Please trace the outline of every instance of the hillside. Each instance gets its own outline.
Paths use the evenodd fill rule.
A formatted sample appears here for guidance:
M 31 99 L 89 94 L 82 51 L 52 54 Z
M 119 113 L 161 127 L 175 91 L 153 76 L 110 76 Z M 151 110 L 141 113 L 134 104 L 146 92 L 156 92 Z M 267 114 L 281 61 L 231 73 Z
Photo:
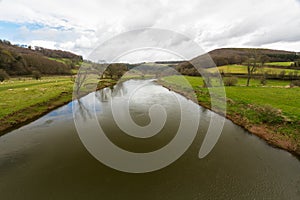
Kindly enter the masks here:
M 199 75 L 198 71 L 192 66 L 201 66 L 201 68 L 211 68 L 216 66 L 214 65 L 220 66 L 236 64 L 243 64 L 251 55 L 254 51 L 261 56 L 265 56 L 267 62 L 292 62 L 296 61 L 300 59 L 300 54 L 295 52 L 289 51 L 276 50 L 268 49 L 261 49 L 239 48 L 221 48 L 223 49 L 218 49 L 211 51 L 206 54 L 193 58 L 192 60 L 183 62 L 178 64 L 177 69 L 180 73 L 188 75 Z M 279 68 L 293 68 L 290 66 L 272 66 Z
M 5 41 L 0 40 L 0 69 L 4 70 L 5 72 L 11 76 L 24 75 L 29 75 L 36 71 L 40 72 L 41 74 L 52 75 L 57 75 L 70 74 L 72 69 L 74 68 L 82 62 L 82 56 L 77 55 L 69 52 L 58 50 L 52 50 L 40 47 L 35 47 L 33 50 L 30 46 L 26 48 L 11 44 L 9 41 Z

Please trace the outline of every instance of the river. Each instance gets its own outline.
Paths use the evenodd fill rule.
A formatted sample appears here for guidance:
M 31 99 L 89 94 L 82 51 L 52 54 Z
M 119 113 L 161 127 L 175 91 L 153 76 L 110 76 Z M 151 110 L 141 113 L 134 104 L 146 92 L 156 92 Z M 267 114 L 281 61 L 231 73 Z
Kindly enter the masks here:
M 269 146 L 262 140 L 227 120 L 219 140 L 210 154 L 203 159 L 199 159 L 198 154 L 206 132 L 212 112 L 197 105 L 181 96 L 179 100 L 198 108 L 200 112 L 201 118 L 198 131 L 193 143 L 181 157 L 169 166 L 153 172 L 136 174 L 122 172 L 106 166 L 93 157 L 86 149 L 76 131 L 72 111 L 72 106 L 76 101 L 72 102 L 53 111 L 33 122 L 0 137 L 0 198 L 4 200 L 15 199 L 132 199 L 182 199 L 186 200 L 191 199 L 300 199 L 300 161 L 288 152 Z M 145 84 L 145 80 L 130 80 L 116 86 L 114 95 L 110 95 L 109 89 L 94 92 L 82 98 L 81 102 L 89 102 L 96 97 L 98 104 L 97 115 L 101 124 L 111 141 L 124 149 L 135 152 L 148 152 L 161 148 L 173 139 L 180 120 L 176 103 L 165 99 L 165 95 L 178 95 L 151 81 L 147 82 L 148 86 L 143 89 L 143 93 L 138 100 L 131 102 L 130 111 L 132 118 L 137 124 L 145 125 L 149 123 L 148 109 L 150 104 L 159 103 L 165 106 L 168 114 L 166 124 L 161 133 L 149 138 L 139 139 L 122 134 L 114 122 L 109 105 L 109 98 L 119 98 L 135 86 Z

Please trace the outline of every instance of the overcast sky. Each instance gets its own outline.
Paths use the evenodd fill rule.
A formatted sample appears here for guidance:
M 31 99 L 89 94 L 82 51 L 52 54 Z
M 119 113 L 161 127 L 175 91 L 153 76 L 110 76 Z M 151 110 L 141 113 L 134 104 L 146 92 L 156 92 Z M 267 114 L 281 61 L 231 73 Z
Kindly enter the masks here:
M 0 38 L 9 40 L 14 43 L 27 44 L 71 51 L 82 55 L 87 59 L 94 48 L 103 42 L 120 34 L 132 30 L 149 27 L 165 29 L 181 33 L 197 43 L 206 51 L 222 47 L 255 47 L 272 48 L 285 50 L 300 51 L 300 0 L 172 0 L 162 0 L 158 1 L 142 0 L 69 0 L 0 0 Z M 156 60 L 165 58 L 155 55 L 152 51 L 150 59 Z M 139 53 L 137 61 L 141 59 L 143 53 Z M 133 62 L 136 55 L 129 59 Z

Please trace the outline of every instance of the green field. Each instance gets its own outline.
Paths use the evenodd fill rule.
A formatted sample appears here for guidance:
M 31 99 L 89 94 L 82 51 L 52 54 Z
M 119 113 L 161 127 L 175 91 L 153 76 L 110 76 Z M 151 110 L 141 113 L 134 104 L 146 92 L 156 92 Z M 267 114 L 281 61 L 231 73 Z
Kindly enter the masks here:
M 291 64 L 295 63 L 293 62 L 268 62 L 270 63 L 265 63 L 265 65 L 270 66 L 282 66 L 286 67 L 291 66 Z
M 268 81 L 268 86 L 261 86 L 258 80 L 251 80 L 251 86 L 249 87 L 244 86 L 246 81 L 244 78 L 239 78 L 237 86 L 225 87 L 227 102 L 227 115 L 231 116 L 240 116 L 241 119 L 246 120 L 246 124 L 243 126 L 254 125 L 265 125 L 276 134 L 288 138 L 297 143 L 299 149 L 300 145 L 300 108 L 299 104 L 300 96 L 300 87 L 290 88 L 284 87 L 290 83 L 286 81 Z M 203 87 L 203 79 L 200 77 L 178 76 L 172 76 L 168 77 L 165 77 L 161 80 L 163 85 L 173 88 L 176 90 L 185 90 L 188 86 L 186 79 L 197 95 L 198 100 L 200 104 L 210 108 L 211 98 L 210 100 L 209 90 L 214 91 L 221 90 L 221 87 L 214 87 L 209 89 Z M 218 81 L 215 81 L 215 86 L 219 85 Z
M 237 86 L 229 87 L 225 87 L 227 97 L 234 100 L 250 104 L 264 105 L 268 104 L 274 107 L 283 111 L 283 113 L 291 117 L 296 118 L 300 121 L 300 108 L 299 104 L 300 96 L 300 88 L 285 88 L 282 86 L 288 86 L 290 82 L 288 81 L 283 81 L 269 80 L 267 86 L 261 86 L 259 80 L 251 80 L 251 87 L 245 87 L 246 79 L 244 78 L 239 78 Z M 205 88 L 203 88 L 203 81 L 202 77 L 196 77 L 184 76 L 184 79 L 179 76 L 172 76 L 163 78 L 164 81 L 180 86 L 188 87 L 185 81 L 185 78 L 195 90 L 203 89 L 204 90 L 208 90 Z M 211 89 L 217 89 L 216 87 Z
M 11 127 L 17 126 L 22 123 L 30 120 L 40 116 L 45 113 L 55 108 L 68 102 L 72 99 L 72 95 L 74 84 L 70 76 L 54 76 L 50 77 L 43 77 L 42 80 L 35 80 L 28 78 L 24 77 L 12 78 L 8 81 L 0 82 L 0 133 Z M 99 83 L 98 87 L 105 87 L 114 84 L 114 81 L 110 80 L 103 80 Z
M 210 72 L 220 72 L 236 74 L 247 74 L 247 66 L 243 65 L 227 65 L 226 66 L 222 66 L 215 68 L 211 68 L 207 70 Z M 263 68 L 259 68 L 253 73 L 256 74 L 262 74 L 266 72 L 269 74 L 279 74 L 283 71 L 285 71 L 286 75 L 290 73 L 299 73 L 300 75 L 300 70 L 284 69 L 268 67 L 261 67 Z M 273 64 L 274 66 L 276 65 L 274 64 Z M 270 64 L 272 64 L 271 62 Z
M 168 76 L 170 77 L 165 77 L 163 80 L 174 83 L 177 85 L 185 86 L 186 84 L 185 78 L 193 87 L 201 86 L 202 88 L 203 84 L 203 79 L 202 77 L 190 76 L 184 76 L 184 80 L 183 78 L 179 78 L 179 76 Z M 290 81 L 284 80 L 267 80 L 266 86 L 263 87 L 283 87 L 288 86 L 290 85 Z M 256 87 L 258 86 L 262 87 L 260 80 L 256 79 L 251 79 L 250 84 L 250 86 Z M 245 78 L 238 78 L 238 81 L 237 86 L 245 86 L 247 81 L 247 79 Z M 218 80 L 216 84 L 216 86 L 219 85 Z
M 23 79 L 21 77 L 21 80 L 15 79 L 6 82 L 2 82 L 0 85 L 0 120 L 9 114 L 13 113 L 28 107 L 46 102 L 58 96 L 62 93 L 67 93 L 71 95 L 73 88 L 73 83 L 69 77 L 46 77 L 41 80 Z

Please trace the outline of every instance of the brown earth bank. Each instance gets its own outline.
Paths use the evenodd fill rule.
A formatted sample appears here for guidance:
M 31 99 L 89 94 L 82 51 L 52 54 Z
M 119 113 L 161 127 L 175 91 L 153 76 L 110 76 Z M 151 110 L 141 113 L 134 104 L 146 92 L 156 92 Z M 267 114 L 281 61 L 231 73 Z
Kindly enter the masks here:
M 230 114 L 226 113 L 226 118 L 233 122 L 235 124 L 242 127 L 243 128 L 247 131 L 257 136 L 265 141 L 270 145 L 273 147 L 282 149 L 288 151 L 294 155 L 299 159 L 300 159 L 300 147 L 296 142 L 296 141 L 291 138 L 287 137 L 282 134 L 275 133 L 276 128 L 279 128 L 277 127 L 271 126 L 267 124 L 254 124 L 244 117 L 237 114 Z M 171 86 L 167 84 L 163 81 L 157 80 L 156 82 L 166 88 L 170 90 L 180 94 L 184 96 L 188 99 L 198 104 L 203 107 L 221 115 L 224 116 L 220 111 L 211 109 L 210 105 L 205 102 L 201 102 L 196 99 L 195 98 L 194 92 L 192 93 L 184 91 L 181 89 L 174 87 Z
M 67 104 L 72 101 L 72 91 L 68 92 L 63 92 L 58 96 L 46 102 L 36 104 L 18 111 L 9 115 L 5 116 L 4 118 L 0 120 L 0 136 L 1 136 L 11 131 L 27 124 L 56 109 L 62 106 Z M 115 85 L 117 83 L 114 81 L 105 81 L 98 85 L 97 90 L 98 90 Z M 86 95 L 87 94 L 82 94 L 81 97 Z

